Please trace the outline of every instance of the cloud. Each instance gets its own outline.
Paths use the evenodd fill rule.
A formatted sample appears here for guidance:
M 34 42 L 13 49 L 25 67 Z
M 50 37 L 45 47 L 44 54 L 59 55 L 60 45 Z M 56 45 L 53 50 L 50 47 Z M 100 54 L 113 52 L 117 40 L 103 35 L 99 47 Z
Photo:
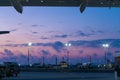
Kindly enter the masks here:
M 112 47 L 120 48 L 120 39 L 113 39 L 110 44 Z
M 118 51 L 115 51 L 115 53 L 120 53 L 120 51 L 116 50 Z
M 32 43 L 32 46 L 40 46 L 47 47 L 51 47 L 58 52 L 62 52 L 60 51 L 64 48 L 64 44 L 62 42 L 58 41 L 57 41 L 53 43 Z M 28 44 L 26 43 L 24 44 L 12 44 L 0 45 L 2 46 L 15 47 L 28 47 Z
M 120 33 L 120 30 L 117 32 Z
M 24 47 L 28 45 L 26 44 L 7 44 L 5 45 L 0 45 L 1 46 L 13 47 L 20 47 L 24 46 Z
M 18 24 L 18 25 L 22 25 L 22 22 L 21 22 L 19 23 Z
M 9 60 L 15 62 L 18 58 L 15 56 L 11 56 L 10 55 Z
M 83 47 L 98 48 L 102 48 L 102 44 L 107 43 L 109 43 L 112 48 L 120 48 L 120 39 L 102 39 L 98 40 L 94 40 L 88 41 L 83 40 L 71 41 L 67 41 L 72 44 L 72 46 L 76 47 L 80 46 Z M 59 41 L 57 41 L 55 42 L 41 43 L 32 43 L 32 46 L 38 46 L 47 47 L 51 47 L 56 51 L 59 53 L 63 50 L 65 46 L 63 42 Z M 13 47 L 28 47 L 28 44 L 26 43 L 22 44 L 12 44 L 0 45 L 0 46 Z M 9 50 L 4 50 L 7 51 Z
M 64 44 L 62 42 L 58 41 L 57 41 L 53 43 L 36 43 L 32 46 L 40 46 L 47 47 L 51 47 L 58 52 L 61 52 L 64 47 Z
M 58 52 L 61 52 L 61 48 L 62 50 L 64 48 L 64 44 L 62 42 L 58 41 L 56 42 L 51 46 Z
M 112 56 L 114 55 L 110 52 L 107 52 L 107 56 Z
M 84 46 L 94 48 L 100 48 L 102 44 L 101 41 L 96 40 L 94 41 L 87 41 Z
M 53 37 L 58 38 L 67 38 L 69 36 L 64 34 L 62 35 L 56 35 Z
M 93 53 L 93 57 L 98 57 L 98 54 L 97 53 Z
M 14 41 L 8 40 L 5 41 L 8 42 L 12 42 Z
M 85 37 L 89 37 L 94 34 L 85 33 L 81 31 L 77 31 L 75 34 L 78 36 Z
M 7 49 L 4 49 L 5 54 L 9 56 L 13 56 L 15 54 L 13 52 Z
M 102 44 L 107 43 L 111 45 L 111 47 L 116 48 L 120 48 L 120 39 L 99 39 L 101 40 L 96 40 L 86 41 L 82 40 L 72 41 L 68 41 L 74 46 L 82 46 L 83 47 L 84 46 L 85 47 L 98 48 L 102 47 Z
M 38 32 L 32 32 L 32 34 L 38 34 Z
M 101 30 L 91 30 L 91 33 L 95 35 L 96 34 L 101 33 L 101 34 L 105 32 Z
M 57 31 L 55 31 L 49 31 L 46 33 L 53 33 Z
M 45 25 L 38 25 L 41 27 L 45 27 Z
M 5 55 L 5 53 L 1 52 L 0 53 L 1 55 Z
M 85 52 L 82 50 L 80 50 L 79 53 L 82 54 Z
M 92 33 L 96 33 L 96 31 L 95 30 L 91 30 Z
M 12 29 L 11 32 L 13 32 L 17 31 L 17 29 Z
M 41 37 L 40 39 L 41 39 L 45 40 L 50 38 L 45 37 Z
M 17 56 L 16 57 L 19 63 L 24 64 L 28 63 L 28 56 L 23 54 L 24 53 L 21 53 Z
M 40 25 L 34 24 L 32 25 L 30 26 L 32 27 L 38 27 Z
M 32 27 L 43 27 L 44 25 L 33 24 L 33 25 L 30 26 Z
M 44 54 L 42 55 L 49 55 L 50 53 L 50 52 L 46 50 L 42 50 L 40 51 Z
M 104 31 L 99 30 L 96 32 L 100 33 L 104 33 Z
M 47 47 L 51 47 L 58 52 L 62 52 L 60 51 L 64 48 L 64 44 L 62 42 L 58 41 L 57 41 L 53 43 L 37 43 L 33 45 L 36 46 L 40 46 Z
M 28 57 L 27 56 L 23 54 L 19 54 L 18 57 L 21 59 L 27 59 Z

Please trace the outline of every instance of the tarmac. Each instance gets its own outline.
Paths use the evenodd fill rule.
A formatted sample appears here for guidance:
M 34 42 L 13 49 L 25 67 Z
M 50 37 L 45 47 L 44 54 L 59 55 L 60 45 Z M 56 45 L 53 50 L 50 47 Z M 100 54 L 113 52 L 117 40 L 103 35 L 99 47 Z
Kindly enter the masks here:
M 97 72 L 94 73 L 92 72 L 93 73 L 89 72 L 85 73 L 87 72 L 80 73 L 82 72 L 21 72 L 18 76 L 18 77 L 3 78 L 3 80 L 120 80 L 120 79 L 118 76 L 117 78 L 116 72 L 112 72 L 108 73 L 109 72 L 105 73 L 101 73 Z

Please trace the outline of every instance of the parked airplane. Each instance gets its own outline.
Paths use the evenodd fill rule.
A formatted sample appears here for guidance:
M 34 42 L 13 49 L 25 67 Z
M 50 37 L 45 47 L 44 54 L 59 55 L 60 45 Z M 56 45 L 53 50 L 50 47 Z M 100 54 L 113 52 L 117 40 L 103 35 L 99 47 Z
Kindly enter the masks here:
M 115 7 L 120 7 L 120 0 L 0 0 L 0 6 L 11 6 L 11 5 L 20 13 L 24 12 L 23 11 L 23 6 L 61 6 L 66 7 L 64 6 L 76 7 L 80 7 L 80 12 L 83 13 L 86 7 L 110 7 L 108 8 Z

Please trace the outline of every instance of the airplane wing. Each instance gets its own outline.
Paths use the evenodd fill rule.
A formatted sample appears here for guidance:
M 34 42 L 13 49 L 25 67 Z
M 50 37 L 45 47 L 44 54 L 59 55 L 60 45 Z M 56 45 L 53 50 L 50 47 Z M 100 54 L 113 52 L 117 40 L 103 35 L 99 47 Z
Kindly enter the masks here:
M 87 7 L 120 7 L 120 0 L 0 0 L 0 6 L 12 6 L 20 13 L 24 12 L 23 11 L 23 7 L 21 6 L 48 6 L 48 7 L 50 6 L 55 7 L 53 6 L 58 7 L 60 6 L 61 8 L 62 6 L 65 7 L 80 7 L 80 12 L 82 13 L 85 9 Z
M 0 31 L 0 34 L 6 34 L 10 33 L 10 31 Z

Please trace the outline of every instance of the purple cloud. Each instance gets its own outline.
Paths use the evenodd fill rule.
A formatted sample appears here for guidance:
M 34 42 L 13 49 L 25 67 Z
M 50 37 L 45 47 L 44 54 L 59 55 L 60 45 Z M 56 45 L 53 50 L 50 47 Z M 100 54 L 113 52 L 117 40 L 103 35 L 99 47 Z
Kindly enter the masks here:
M 7 49 L 4 49 L 5 54 L 9 56 L 13 56 L 15 54 L 13 52 Z
M 69 36 L 65 34 L 61 35 L 56 35 L 53 37 L 58 38 L 67 38 Z

